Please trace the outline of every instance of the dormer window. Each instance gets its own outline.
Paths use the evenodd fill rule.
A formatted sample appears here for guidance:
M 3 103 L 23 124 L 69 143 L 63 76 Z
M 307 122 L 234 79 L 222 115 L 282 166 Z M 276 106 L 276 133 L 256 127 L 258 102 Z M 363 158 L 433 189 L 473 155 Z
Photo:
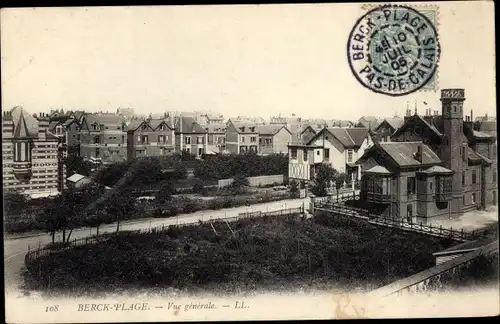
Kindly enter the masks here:
M 95 123 L 91 125 L 91 129 L 94 131 L 97 131 L 98 129 L 98 125 L 99 124 Z

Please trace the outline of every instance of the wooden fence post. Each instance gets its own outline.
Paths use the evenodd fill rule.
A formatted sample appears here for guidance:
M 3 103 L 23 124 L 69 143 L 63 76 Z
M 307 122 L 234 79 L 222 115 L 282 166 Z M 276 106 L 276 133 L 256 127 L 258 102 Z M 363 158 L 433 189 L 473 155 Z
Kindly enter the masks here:
M 441 224 L 439 230 L 441 231 L 439 232 L 442 237 L 442 226 Z

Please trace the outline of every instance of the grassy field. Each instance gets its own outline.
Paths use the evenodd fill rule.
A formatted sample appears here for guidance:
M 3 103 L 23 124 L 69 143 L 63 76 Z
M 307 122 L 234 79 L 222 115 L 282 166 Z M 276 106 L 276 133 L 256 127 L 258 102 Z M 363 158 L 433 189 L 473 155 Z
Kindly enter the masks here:
M 71 248 L 37 259 L 24 274 L 26 287 L 32 290 L 50 291 L 54 293 L 70 291 L 74 294 L 86 294 L 140 288 L 160 289 L 169 287 L 191 291 L 216 288 L 229 292 L 275 287 L 280 288 L 292 287 L 317 288 L 323 286 L 354 289 L 372 289 L 433 266 L 435 261 L 431 253 L 450 247 L 454 242 L 412 233 L 403 233 L 397 230 L 375 226 L 362 222 L 319 215 L 312 219 L 303 219 L 297 216 L 274 218 L 267 217 L 241 220 L 230 223 L 232 233 L 225 222 L 215 223 L 216 234 L 209 224 L 179 228 L 170 228 L 161 232 L 144 233 L 124 232 L 109 236 L 104 242 Z

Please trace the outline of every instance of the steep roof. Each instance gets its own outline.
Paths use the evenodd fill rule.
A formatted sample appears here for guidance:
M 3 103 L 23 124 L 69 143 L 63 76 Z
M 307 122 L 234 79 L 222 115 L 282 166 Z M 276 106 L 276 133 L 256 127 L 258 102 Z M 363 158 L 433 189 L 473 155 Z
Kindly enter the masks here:
M 231 120 L 231 122 L 234 126 L 239 134 L 257 134 L 258 132 L 257 126 L 255 123 L 243 122 L 235 121 Z
M 327 128 L 328 131 L 346 148 L 350 148 L 355 146 L 355 144 L 353 140 L 347 132 L 346 129 L 340 128 Z
M 29 131 L 28 126 L 24 117 L 24 114 L 22 110 L 21 110 L 19 118 L 15 126 L 14 134 L 14 138 L 26 138 L 37 137 Z
M 206 133 L 206 130 L 192 117 L 176 117 L 175 120 L 175 128 L 176 132 L 185 133 L 189 133 L 202 134 Z
M 345 128 L 346 131 L 349 135 L 354 143 L 355 146 L 361 146 L 366 137 L 367 133 L 368 135 L 369 129 L 367 128 Z
M 399 166 L 403 167 L 416 166 L 430 164 L 438 164 L 442 162 L 436 154 L 426 145 L 421 142 L 383 142 L 378 144 Z M 419 162 L 416 158 L 415 154 L 418 150 L 418 146 L 421 146 L 422 150 L 422 162 Z
M 257 126 L 257 130 L 260 135 L 274 135 L 278 133 L 282 128 L 284 128 L 289 132 L 287 128 L 285 126 L 281 125 L 260 125 L 262 126 Z
M 29 114 L 30 113 L 23 108 L 24 107 L 18 106 L 14 106 L 10 111 L 12 118 L 13 122 L 19 121 L 21 114 L 22 111 L 23 113 L 23 118 L 26 125 L 26 128 L 31 137 L 38 137 L 38 119 Z
M 51 132 L 55 130 L 57 125 L 62 124 L 58 121 L 52 121 L 51 123 L 50 121 L 49 127 L 49 131 L 51 131 Z

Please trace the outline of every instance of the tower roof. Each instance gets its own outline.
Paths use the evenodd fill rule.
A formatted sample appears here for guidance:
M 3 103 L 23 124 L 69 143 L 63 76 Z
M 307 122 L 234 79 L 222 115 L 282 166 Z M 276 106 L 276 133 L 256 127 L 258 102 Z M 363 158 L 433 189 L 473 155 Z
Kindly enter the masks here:
M 21 108 L 20 116 L 15 126 L 14 137 L 15 138 L 28 138 L 33 137 L 33 134 L 30 134 L 22 109 Z

